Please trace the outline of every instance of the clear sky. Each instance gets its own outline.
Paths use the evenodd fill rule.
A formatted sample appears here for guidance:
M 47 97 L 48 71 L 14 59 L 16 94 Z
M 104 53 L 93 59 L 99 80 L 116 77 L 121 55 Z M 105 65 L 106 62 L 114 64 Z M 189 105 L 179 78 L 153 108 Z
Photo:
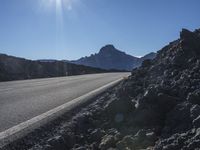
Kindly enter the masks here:
M 24 57 L 30 59 L 66 59 L 71 60 L 98 52 L 101 47 L 107 44 L 112 44 L 117 48 L 122 50 L 129 54 L 140 56 L 152 51 L 157 51 L 170 42 L 178 38 L 181 28 L 186 28 L 193 30 L 200 27 L 200 0 L 0 0 L 0 53 L 4 53 L 17 56 Z

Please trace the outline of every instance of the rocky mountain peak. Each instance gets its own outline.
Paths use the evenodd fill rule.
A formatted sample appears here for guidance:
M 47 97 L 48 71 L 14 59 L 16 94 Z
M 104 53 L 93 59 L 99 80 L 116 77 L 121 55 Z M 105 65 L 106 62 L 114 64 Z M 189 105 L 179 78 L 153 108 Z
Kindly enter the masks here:
M 191 51 L 190 54 L 195 54 L 199 55 L 200 53 L 200 48 L 199 50 L 200 44 L 200 30 L 198 29 L 193 32 L 190 31 L 186 29 L 182 29 L 182 31 L 180 33 L 180 38 L 183 50 L 187 51 L 185 50 L 187 50 L 189 54 L 189 51 Z
M 186 29 L 182 29 L 182 31 L 180 33 L 180 39 L 182 40 L 186 40 L 190 41 L 195 40 L 200 40 L 200 29 L 197 29 L 193 32 Z
M 129 55 L 124 52 L 117 49 L 113 46 L 113 45 L 110 44 L 106 45 L 100 49 L 99 53 L 95 54 L 90 55 L 92 56 L 87 57 L 83 57 L 77 60 L 73 61 L 72 62 L 76 64 L 81 64 L 86 66 L 90 66 L 99 68 L 108 69 L 127 70 L 129 71 L 141 65 L 142 61 L 146 59 L 153 59 L 156 55 L 156 53 L 152 53 L 141 58 L 136 57 Z
M 184 29 L 184 27 L 180 33 L 180 38 L 183 39 L 190 37 L 192 37 L 194 34 L 194 32 L 192 32 L 187 29 Z
M 113 45 L 109 44 L 110 45 L 107 45 L 101 48 L 99 52 L 100 54 L 104 54 L 111 53 L 120 52 L 120 51 L 116 49 Z

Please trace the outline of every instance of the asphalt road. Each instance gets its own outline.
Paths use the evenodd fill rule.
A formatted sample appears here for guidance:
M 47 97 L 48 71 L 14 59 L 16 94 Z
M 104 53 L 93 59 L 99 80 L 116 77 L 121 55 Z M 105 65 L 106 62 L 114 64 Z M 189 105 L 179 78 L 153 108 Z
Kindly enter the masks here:
M 12 127 L 41 114 L 72 100 L 109 83 L 116 80 L 129 75 L 131 73 L 106 73 L 104 74 L 95 74 L 75 76 L 54 78 L 27 80 L 18 81 L 2 82 L 0 84 L 0 132 L 4 131 Z

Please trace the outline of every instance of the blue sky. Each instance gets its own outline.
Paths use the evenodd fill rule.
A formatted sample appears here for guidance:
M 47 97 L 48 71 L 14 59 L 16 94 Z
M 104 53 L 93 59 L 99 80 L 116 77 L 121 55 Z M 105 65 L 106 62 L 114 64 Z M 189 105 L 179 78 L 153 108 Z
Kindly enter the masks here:
M 186 28 L 193 30 L 200 27 L 200 0 L 0 0 L 0 53 L 4 53 L 17 56 L 24 57 L 30 59 L 66 59 L 71 60 L 98 52 L 101 47 L 107 44 L 113 44 L 117 48 L 122 50 L 129 54 L 140 56 L 152 51 L 156 51 L 160 49 L 170 42 L 178 38 L 181 28 Z

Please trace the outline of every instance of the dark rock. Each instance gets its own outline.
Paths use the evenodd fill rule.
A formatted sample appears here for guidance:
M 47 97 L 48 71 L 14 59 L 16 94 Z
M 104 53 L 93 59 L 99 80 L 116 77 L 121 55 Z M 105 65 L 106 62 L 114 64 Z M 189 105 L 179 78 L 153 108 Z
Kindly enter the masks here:
M 134 149 L 135 148 L 134 144 L 134 140 L 136 140 L 131 136 L 125 136 L 122 141 L 120 141 L 116 144 L 116 148 L 119 150 L 123 150 L 132 149 L 130 148 Z
M 196 119 L 192 120 L 194 121 L 192 122 L 195 128 L 199 128 L 200 126 L 200 114 Z
M 131 136 L 131 135 L 126 136 L 120 141 L 116 144 L 116 146 L 118 150 L 133 149 L 142 149 L 146 148 L 150 146 L 152 146 L 156 143 L 155 142 L 157 139 L 156 135 L 152 132 L 148 132 L 148 133 L 144 130 L 140 130 L 135 136 Z
M 195 91 L 188 94 L 187 100 L 192 103 L 195 104 L 199 104 L 200 106 L 200 90 L 195 90 Z
M 159 93 L 158 94 L 159 90 L 152 88 L 151 88 L 145 92 L 144 97 L 140 100 L 139 101 L 139 105 L 135 112 L 133 120 L 139 126 L 143 125 L 144 126 L 156 126 L 154 125 L 161 126 L 163 123 L 164 125 L 165 114 L 171 110 L 177 103 L 181 101 L 179 98 L 175 97 L 163 93 Z
M 115 142 L 116 144 L 115 139 L 113 135 L 105 135 L 102 139 L 100 144 L 99 147 L 101 150 L 106 150 L 110 148 L 115 147 Z
M 155 148 L 155 150 L 161 150 L 165 149 L 169 150 L 173 149 L 174 150 L 179 149 L 188 150 L 192 150 L 197 149 L 199 148 L 200 140 L 199 141 L 200 136 L 199 132 L 199 128 L 197 129 L 193 129 L 189 130 L 186 132 L 179 134 L 174 134 L 170 136 L 171 137 L 165 139 L 161 139 L 160 141 L 156 143 Z
M 190 111 L 191 115 L 191 119 L 193 120 L 197 118 L 200 114 L 200 106 L 199 105 L 195 105 L 191 107 Z
M 71 149 L 74 150 L 87 150 L 87 148 L 83 146 L 80 147 Z
M 151 132 L 147 132 L 146 135 L 147 140 L 153 144 L 150 144 L 152 147 L 157 139 L 158 139 L 156 135 L 152 130 Z
M 66 144 L 63 138 L 64 137 L 58 136 L 56 137 L 55 137 L 51 139 L 48 140 L 48 142 L 49 146 L 53 148 L 54 149 L 64 150 L 68 147 L 65 146 Z
M 180 38 L 183 39 L 188 39 L 192 38 L 195 34 L 192 32 L 186 29 L 182 29 L 182 31 L 180 33 Z
M 168 113 L 166 118 L 164 130 L 163 128 L 163 135 L 165 135 L 175 133 L 180 133 L 188 130 L 192 128 L 192 120 L 190 116 L 190 114 L 191 104 L 187 103 L 181 103 L 183 104 L 178 104 L 173 110 Z
M 66 149 L 69 149 L 73 147 L 76 142 L 76 139 L 74 133 L 67 131 L 63 132 L 62 131 L 62 136 L 64 140 L 65 142 L 66 140 L 66 145 L 65 143 Z
M 127 114 L 133 112 L 135 110 L 135 106 L 133 102 L 131 100 L 127 99 L 118 99 L 114 100 L 107 104 L 106 108 L 105 106 L 107 114 L 113 117 L 113 119 L 117 122 L 115 123 L 119 123 L 122 122 L 125 118 Z
M 96 142 L 100 141 L 103 136 L 105 135 L 105 131 L 100 129 L 95 129 L 95 130 L 91 132 L 90 137 L 92 141 L 96 141 Z
M 142 67 L 147 67 L 151 66 L 152 62 L 152 60 L 151 59 L 147 59 L 142 62 Z

